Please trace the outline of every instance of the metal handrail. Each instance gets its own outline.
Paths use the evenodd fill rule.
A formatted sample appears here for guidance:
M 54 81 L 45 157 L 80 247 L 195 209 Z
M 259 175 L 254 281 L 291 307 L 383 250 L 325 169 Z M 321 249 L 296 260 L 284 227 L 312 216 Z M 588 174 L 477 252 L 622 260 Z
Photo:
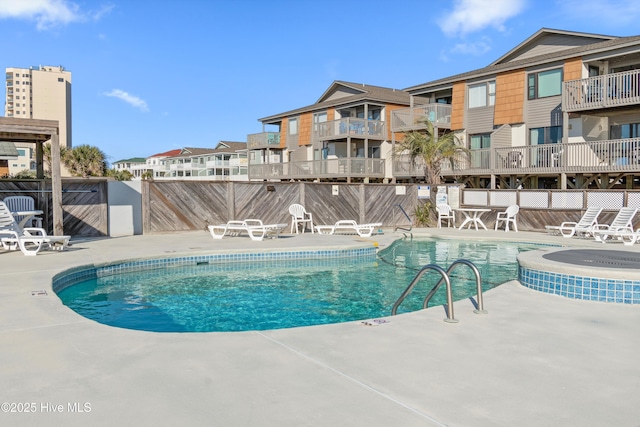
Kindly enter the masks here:
M 459 259 L 452 263 L 446 271 L 447 277 L 449 277 L 449 274 L 459 265 L 466 265 L 471 268 L 474 273 L 476 277 L 477 299 L 477 307 L 474 311 L 474 313 L 479 314 L 486 314 L 487 312 L 483 307 L 482 283 L 480 273 L 477 267 L 471 261 L 464 259 Z M 430 300 L 442 284 L 443 279 L 441 279 L 434 287 L 425 298 L 423 305 L 423 309 L 426 309 Z
M 454 318 L 454 313 L 452 299 L 452 292 L 450 280 L 448 274 L 440 267 L 434 264 L 430 264 L 423 267 L 418 273 L 393 306 L 392 311 L 392 315 L 396 315 L 399 306 L 413 289 L 427 270 L 434 270 L 441 274 L 442 278 L 436 287 L 444 280 L 446 284 L 447 292 L 447 318 L 443 321 L 451 323 L 456 323 L 459 321 Z
M 396 204 L 396 205 L 408 220 L 409 222 L 409 229 L 397 226 L 394 229 L 394 231 L 401 230 L 406 231 L 411 233 L 411 237 L 413 237 L 411 231 L 413 222 L 410 217 L 404 209 L 400 204 Z

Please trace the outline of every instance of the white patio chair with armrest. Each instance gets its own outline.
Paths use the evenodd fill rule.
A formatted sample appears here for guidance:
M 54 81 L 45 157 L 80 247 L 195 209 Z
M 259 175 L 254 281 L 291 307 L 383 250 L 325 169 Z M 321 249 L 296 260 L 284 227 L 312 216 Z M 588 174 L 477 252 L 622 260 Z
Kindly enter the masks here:
M 608 238 L 616 237 L 616 233 L 625 232 L 633 232 L 633 219 L 638 210 L 637 208 L 627 207 L 622 207 L 610 224 L 598 224 L 593 227 L 592 233 L 595 239 L 604 243 Z
M 18 224 L 4 202 L 0 202 L 0 245 L 6 250 L 13 250 L 20 249 L 25 255 L 34 256 L 42 249 L 45 244 L 49 247 L 62 249 L 67 248 L 70 236 L 49 236 L 43 228 L 31 227 L 20 228 Z
M 436 209 L 438 216 L 438 228 L 441 228 L 441 224 L 442 220 L 447 220 L 447 227 L 453 226 L 455 229 L 455 213 L 451 207 L 447 204 L 440 203 L 442 204 L 437 204 Z
M 600 207 L 593 206 L 588 208 L 578 222 L 565 221 L 558 226 L 554 226 L 548 225 L 545 227 L 548 233 L 555 235 L 561 235 L 564 237 L 569 238 L 573 236 L 577 233 L 581 234 L 590 233 L 593 229 L 594 226 L 598 224 L 597 219 L 603 209 Z
M 29 196 L 7 196 L 3 200 L 10 212 L 31 211 L 35 211 L 35 202 L 33 198 Z M 42 228 L 42 218 L 33 216 L 25 225 L 31 227 L 35 227 Z M 19 223 L 23 218 L 22 216 L 14 214 L 14 219 Z
M 519 211 L 519 205 L 511 205 L 503 212 L 498 212 L 497 215 L 495 225 L 496 232 L 503 223 L 505 227 L 505 232 L 509 232 L 509 224 L 512 224 L 515 232 L 518 232 L 517 226 L 516 217 Z
M 302 205 L 298 204 L 292 204 L 289 208 L 289 212 L 292 218 L 291 221 L 291 234 L 295 226 L 296 234 L 298 234 L 299 229 L 298 227 L 301 223 L 302 227 L 302 234 L 305 231 L 307 222 L 309 224 L 312 234 L 314 231 L 314 227 L 313 223 L 312 214 L 306 211 Z

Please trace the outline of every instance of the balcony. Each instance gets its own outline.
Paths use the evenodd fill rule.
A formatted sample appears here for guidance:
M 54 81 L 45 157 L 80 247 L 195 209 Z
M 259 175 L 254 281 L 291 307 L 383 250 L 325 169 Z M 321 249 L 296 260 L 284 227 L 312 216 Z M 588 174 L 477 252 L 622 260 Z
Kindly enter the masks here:
M 247 137 L 247 147 L 250 149 L 258 149 L 272 147 L 279 147 L 280 143 L 280 134 L 276 132 L 261 132 L 263 133 L 249 134 Z
M 312 132 L 312 139 L 315 141 L 324 141 L 340 139 L 351 137 L 383 140 L 387 140 L 385 122 L 376 120 L 370 120 L 358 118 L 345 118 L 337 120 L 324 122 L 314 124 L 314 128 Z
M 577 80 L 569 81 L 563 83 L 562 105 L 565 112 L 572 112 L 603 109 L 616 107 L 631 106 L 640 104 L 640 70 L 633 70 L 618 73 L 614 73 Z
M 452 106 L 448 104 L 431 103 L 431 104 L 416 106 L 411 108 L 394 110 L 391 113 L 391 128 L 392 132 L 404 132 L 414 130 L 425 129 L 424 120 L 429 120 L 435 127 L 446 129 L 451 129 L 451 118 Z
M 264 164 L 251 164 L 249 171 L 249 177 L 252 179 L 305 179 L 328 178 L 344 178 L 349 177 L 366 178 L 384 178 L 385 174 L 385 162 L 383 159 L 371 158 L 337 158 L 324 160 L 282 163 Z
M 454 169 L 448 163 L 442 164 L 441 176 L 507 175 L 595 173 L 613 173 L 622 174 L 632 172 L 640 173 L 640 138 L 558 144 L 553 144 L 473 150 L 461 156 Z M 394 160 L 393 173 L 396 178 L 425 176 L 423 163 L 412 164 L 408 156 L 399 156 Z

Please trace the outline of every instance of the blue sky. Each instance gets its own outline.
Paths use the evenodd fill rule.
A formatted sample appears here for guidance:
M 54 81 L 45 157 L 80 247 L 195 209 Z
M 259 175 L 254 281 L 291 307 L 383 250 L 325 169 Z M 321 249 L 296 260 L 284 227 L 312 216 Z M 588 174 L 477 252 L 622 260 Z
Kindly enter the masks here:
M 122 0 L 118 1 L 0 0 L 0 39 L 4 40 L 0 58 L 0 68 L 60 64 L 72 73 L 73 145 L 88 144 L 97 146 L 106 153 L 110 162 L 132 157 L 143 157 L 181 147 L 213 147 L 220 141 L 246 141 L 246 135 L 263 131 L 258 119 L 315 103 L 335 79 L 401 89 L 488 65 L 543 27 L 619 36 L 640 35 L 640 3 L 636 0 L 490 0 L 352 1 L 320 0 Z

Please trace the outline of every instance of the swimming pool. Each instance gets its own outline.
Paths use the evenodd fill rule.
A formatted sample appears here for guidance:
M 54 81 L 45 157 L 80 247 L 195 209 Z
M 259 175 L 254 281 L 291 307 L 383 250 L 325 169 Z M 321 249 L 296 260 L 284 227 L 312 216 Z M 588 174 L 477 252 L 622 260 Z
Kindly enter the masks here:
M 519 252 L 540 248 L 536 244 L 478 241 L 462 241 L 438 239 L 399 240 L 377 254 L 374 247 L 361 250 L 288 252 L 235 256 L 185 257 L 123 262 L 100 267 L 80 268 L 55 276 L 53 287 L 63 303 L 81 315 L 107 325 L 131 329 L 161 332 L 196 332 L 266 330 L 370 319 L 390 315 L 394 303 L 422 266 L 435 263 L 446 269 L 452 262 L 460 258 L 469 259 L 477 265 L 483 277 L 483 289 L 487 290 L 517 277 L 516 257 Z M 414 291 L 400 307 L 399 313 L 420 309 L 425 296 L 441 276 L 426 274 Z M 467 269 L 457 269 L 452 278 L 454 301 L 475 295 L 475 276 Z M 444 304 L 446 299 L 443 287 L 434 297 L 431 306 Z

